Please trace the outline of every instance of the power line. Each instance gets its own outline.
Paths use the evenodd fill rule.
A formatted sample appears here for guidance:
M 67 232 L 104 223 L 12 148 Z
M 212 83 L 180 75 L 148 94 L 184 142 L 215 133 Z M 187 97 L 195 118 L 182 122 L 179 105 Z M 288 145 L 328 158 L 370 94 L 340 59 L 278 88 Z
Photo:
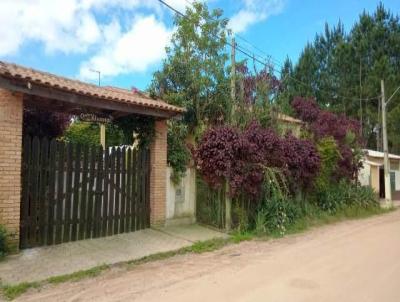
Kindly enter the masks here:
M 243 50 L 241 46 L 237 45 L 237 48 L 241 53 L 246 55 L 253 59 L 255 61 L 267 67 L 266 63 L 265 63 L 254 57 L 253 57 L 250 55 L 244 50 Z M 307 88 L 311 86 L 310 84 L 307 84 L 299 80 L 292 76 L 288 75 L 285 75 L 289 78 L 302 85 L 306 86 Z M 353 98 L 345 96 L 337 95 L 336 97 L 344 99 L 356 100 L 358 101 L 361 99 L 357 98 Z M 363 101 L 367 101 L 376 100 L 376 99 L 381 96 L 378 96 L 374 97 L 362 99 Z M 272 66 L 272 69 L 276 72 L 280 74 L 282 77 L 282 72 L 279 70 L 278 70 Z M 330 94 L 331 93 L 320 88 L 317 88 L 318 91 L 328 93 L 326 94 Z
M 270 60 L 274 62 L 280 67 L 284 66 L 283 65 L 280 61 L 274 58 L 269 54 L 264 51 L 247 40 L 247 39 L 240 35 L 236 33 L 235 35 L 241 40 L 250 46 L 257 51 L 265 56 Z M 260 57 L 262 57 L 261 54 Z
M 257 57 L 247 49 L 235 42 L 235 45 L 233 45 L 227 40 L 223 42 L 228 46 L 231 47 L 235 46 L 236 50 L 249 58 L 265 67 L 272 68 L 272 70 L 282 76 L 282 71 L 278 70 L 273 66 L 267 64 L 268 59 L 258 55 Z M 309 82 L 308 84 L 290 75 L 286 75 L 287 77 L 300 84 L 308 88 L 310 87 L 314 90 L 317 90 L 325 93 L 330 94 L 333 92 L 329 92 L 320 88 L 313 88 Z M 373 97 L 361 99 L 356 97 L 351 97 L 340 95 L 336 95 L 337 99 L 338 98 L 346 99 L 354 101 L 368 101 L 375 100 L 380 97 L 380 95 Z M 186 15 L 181 12 L 163 0 L 157 0 L 162 4 L 183 18 L 187 18 Z M 268 58 L 279 63 L 280 67 L 282 67 L 278 60 L 272 58 L 272 56 L 268 55 Z M 215 34 L 212 35 L 220 40 L 222 38 Z M 248 44 L 255 48 L 255 46 L 246 40 Z M 261 61 L 258 57 L 263 58 L 265 61 Z M 189 3 L 187 0 L 184 1 Z M 243 40 L 245 38 L 240 38 Z M 261 52 L 265 53 L 264 51 Z
M 247 50 L 237 44 L 237 47 L 242 54 L 244 54 L 255 61 L 267 67 L 266 63 L 259 60 L 253 56 L 249 55 Z M 312 85 L 303 82 L 292 76 L 288 75 L 285 76 L 287 77 L 298 83 L 307 87 L 307 88 L 311 86 Z M 345 96 L 337 95 L 336 97 L 340 98 L 345 99 L 360 101 L 360 98 L 354 97 L 355 98 Z M 379 99 L 380 95 L 377 96 L 368 98 L 361 99 L 361 101 L 369 101 Z M 328 94 L 333 93 L 327 91 L 320 88 L 317 88 L 318 91 L 323 92 Z M 273 71 L 277 72 L 278 73 L 282 76 L 282 71 L 278 70 L 272 66 Z M 282 66 L 283 65 L 277 64 L 278 65 L 282 68 Z M 272 58 L 272 56 L 268 55 L 268 57 Z M 249 41 L 248 44 L 252 45 Z M 275 61 L 279 63 L 276 59 Z
M 170 5 L 169 4 L 162 0 L 158 0 L 159 2 L 167 7 L 171 10 L 175 12 L 177 14 L 183 17 L 187 17 L 185 15 Z

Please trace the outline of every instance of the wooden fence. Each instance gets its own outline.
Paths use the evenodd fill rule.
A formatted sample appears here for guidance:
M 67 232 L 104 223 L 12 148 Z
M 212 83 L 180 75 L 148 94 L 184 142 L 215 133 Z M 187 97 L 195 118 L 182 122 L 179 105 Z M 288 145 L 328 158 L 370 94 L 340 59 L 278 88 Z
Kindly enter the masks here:
M 64 242 L 93 238 L 134 231 L 149 227 L 150 223 L 149 190 L 149 151 L 145 149 L 136 150 L 129 147 L 114 147 L 105 151 L 100 147 L 89 146 L 59 142 L 54 139 L 50 141 L 46 138 L 30 137 L 25 137 L 23 144 L 23 153 L 20 246 L 24 248 L 36 246 L 58 244 Z

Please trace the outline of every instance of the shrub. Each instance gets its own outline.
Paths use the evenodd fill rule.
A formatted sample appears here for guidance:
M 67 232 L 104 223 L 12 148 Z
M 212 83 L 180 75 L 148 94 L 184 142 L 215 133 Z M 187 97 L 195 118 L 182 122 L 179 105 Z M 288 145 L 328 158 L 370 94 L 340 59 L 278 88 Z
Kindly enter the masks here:
M 100 146 L 100 127 L 98 123 L 91 123 L 87 122 L 75 121 L 68 127 L 64 133 L 64 137 L 63 138 L 66 142 L 84 144 L 82 145 Z M 114 146 L 123 144 L 123 133 L 118 127 L 113 124 L 106 124 L 106 142 L 107 146 Z
M 363 144 L 363 140 L 360 131 L 360 126 L 359 122 L 343 115 L 338 115 L 326 110 L 319 109 L 318 106 L 314 100 L 308 100 L 298 97 L 293 100 L 292 106 L 295 112 L 298 117 L 307 123 L 307 129 L 312 135 L 316 143 L 317 143 L 327 137 L 332 137 L 336 142 L 340 154 L 340 158 L 335 173 L 337 178 L 345 178 L 349 180 L 356 180 L 357 171 L 360 167 L 360 159 L 358 151 Z
M 342 209 L 349 206 L 355 206 L 364 208 L 375 207 L 379 205 L 377 198 L 374 192 L 370 187 L 359 186 L 347 181 L 343 180 L 338 183 L 320 187 L 316 190 L 315 197 L 316 203 L 322 210 L 334 213 L 338 210 Z
M 328 186 L 331 182 L 334 174 L 337 168 L 341 155 L 338 149 L 337 144 L 333 137 L 327 137 L 320 140 L 317 145 L 317 149 L 321 159 L 321 167 L 320 172 L 316 180 L 316 185 L 321 188 Z
M 0 225 L 0 258 L 4 257 L 8 251 L 7 238 L 7 232 L 4 226 Z
M 190 153 L 186 145 L 185 139 L 187 136 L 187 126 L 177 121 L 168 121 L 168 129 L 167 140 L 168 144 L 167 159 L 168 164 L 173 168 L 173 172 L 171 178 L 174 184 L 178 184 L 181 179 L 184 175 L 188 164 L 190 159 Z
M 311 123 L 315 121 L 318 117 L 320 113 L 321 110 L 315 100 L 307 100 L 301 97 L 295 97 L 292 102 L 292 107 L 297 117 L 304 121 L 304 122 Z
M 287 169 L 287 175 L 292 187 L 292 192 L 295 193 L 311 188 L 314 180 L 318 173 L 320 168 L 320 157 L 314 144 L 309 140 L 305 140 L 299 139 L 290 134 L 285 136 L 282 142 L 282 148 L 285 165 L 285 169 Z
M 266 168 L 275 168 L 283 171 L 294 189 L 304 189 L 310 185 L 318 172 L 320 159 L 317 150 L 311 141 L 298 139 L 291 135 L 280 138 L 271 128 L 263 128 L 258 122 L 252 121 L 243 132 L 233 127 L 218 127 L 207 130 L 204 134 L 193 154 L 197 167 L 207 183 L 214 187 L 220 187 L 225 180 L 229 182 L 230 194 L 234 198 L 243 193 L 254 200 L 259 199 Z
M 277 164 L 281 165 L 282 154 L 278 137 L 272 130 L 263 128 L 257 123 L 251 123 L 244 132 L 232 127 L 218 127 L 207 130 L 204 134 L 193 154 L 197 167 L 207 183 L 215 188 L 221 186 L 225 180 L 229 183 L 229 192 L 232 197 L 236 197 L 243 193 L 253 199 L 259 196 L 264 176 L 264 167 Z
M 299 203 L 294 202 L 293 200 L 287 199 L 282 199 L 274 198 L 269 200 L 265 200 L 261 205 L 257 212 L 256 216 L 255 227 L 257 233 L 261 233 L 274 234 L 284 235 L 288 227 L 296 222 L 300 218 L 302 217 L 302 211 Z
M 235 184 L 241 181 L 242 179 L 240 175 L 234 175 L 235 168 L 234 166 L 239 164 L 239 159 L 241 144 L 242 144 L 238 130 L 230 127 L 217 127 L 209 129 L 205 132 L 198 145 L 197 149 L 193 150 L 193 155 L 198 169 L 208 184 L 215 188 L 221 187 L 225 179 L 230 182 L 231 190 L 230 194 L 234 195 L 235 191 Z
M 45 111 L 41 108 L 33 106 L 24 106 L 23 125 L 23 134 L 26 135 L 44 137 L 52 138 L 56 138 L 62 135 L 71 122 L 72 116 L 68 114 L 64 113 Z

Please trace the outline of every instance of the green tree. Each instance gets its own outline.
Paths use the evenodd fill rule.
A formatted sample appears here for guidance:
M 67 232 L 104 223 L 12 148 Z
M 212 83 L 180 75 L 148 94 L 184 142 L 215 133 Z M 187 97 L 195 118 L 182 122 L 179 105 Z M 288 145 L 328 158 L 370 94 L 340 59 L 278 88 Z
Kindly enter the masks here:
M 209 10 L 206 4 L 199 2 L 194 2 L 192 6 L 186 8 L 185 17 L 176 14 L 174 23 L 177 29 L 172 37 L 171 44 L 166 50 L 167 56 L 163 63 L 161 70 L 154 73 L 152 84 L 149 89 L 151 94 L 167 101 L 172 104 L 185 107 L 187 111 L 181 121 L 170 121 L 168 136 L 168 163 L 173 167 L 175 174 L 175 179 L 184 172 L 189 156 L 185 141 L 187 136 L 191 136 L 196 139 L 208 125 L 223 122 L 226 118 L 229 99 L 229 78 L 226 71 L 228 56 L 226 50 L 226 31 L 227 19 L 222 18 L 222 10 Z
M 378 98 L 380 94 L 380 80 L 384 78 L 386 86 L 386 94 L 390 95 L 400 84 L 400 20 L 384 7 L 381 2 L 372 15 L 364 11 L 348 34 L 344 30 L 343 25 L 340 21 L 335 27 L 331 28 L 326 24 L 324 32 L 316 36 L 313 42 L 306 45 L 293 71 L 293 77 L 299 81 L 294 81 L 293 88 L 295 95 L 314 97 L 320 105 L 327 109 L 340 113 L 345 113 L 358 119 L 362 120 L 363 133 L 369 147 L 379 149 L 381 144 L 380 135 L 376 135 L 376 130 L 380 129 L 379 103 Z M 400 95 L 396 95 L 389 109 L 389 144 L 392 152 L 400 152 L 400 131 L 394 131 L 397 124 L 396 113 L 400 104 Z M 306 83 L 300 85 L 300 81 Z
M 293 75 L 293 63 L 288 56 L 285 60 L 283 65 L 281 69 L 280 76 L 281 90 L 277 96 L 277 103 L 281 111 L 286 114 L 292 115 L 292 108 L 290 105 L 291 101 L 295 95 Z
M 77 121 L 74 121 L 66 130 L 64 134 L 63 139 L 67 142 L 77 143 L 85 145 L 89 145 L 100 146 L 100 127 L 98 123 L 93 123 Z M 106 127 L 106 146 L 117 146 L 123 144 L 123 135 L 122 131 L 112 124 L 108 124 Z
M 226 39 L 226 30 L 227 20 L 222 17 L 222 10 L 214 10 L 210 12 L 205 3 L 194 2 L 192 7 L 186 8 L 185 17 L 176 14 L 175 20 L 176 32 L 172 35 L 171 46 L 166 48 L 167 56 L 163 63 L 162 69 L 155 73 L 150 88 L 151 93 L 173 104 L 185 107 L 187 110 L 184 120 L 188 127 L 189 132 L 194 133 L 197 127 L 204 122 L 212 123 L 224 118 L 226 114 L 226 106 L 229 99 L 229 81 L 225 68 L 228 58 L 225 47 Z

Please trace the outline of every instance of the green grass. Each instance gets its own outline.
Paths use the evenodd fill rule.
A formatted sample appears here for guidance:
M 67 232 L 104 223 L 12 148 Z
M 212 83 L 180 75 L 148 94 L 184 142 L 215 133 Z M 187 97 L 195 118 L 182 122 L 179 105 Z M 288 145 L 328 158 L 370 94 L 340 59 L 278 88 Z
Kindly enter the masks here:
M 32 288 L 39 288 L 47 284 L 57 284 L 70 281 L 75 282 L 87 278 L 94 277 L 98 275 L 102 272 L 111 266 L 105 265 L 101 265 L 87 270 L 83 270 L 75 272 L 71 274 L 62 275 L 48 278 L 48 279 L 38 282 L 25 282 L 14 285 L 6 285 L 2 286 L 2 292 L 4 297 L 8 300 L 12 300 L 24 293 L 28 290 Z
M 191 246 L 187 248 L 186 249 L 188 253 L 195 253 L 199 254 L 201 253 L 210 252 L 221 248 L 226 245 L 230 243 L 230 239 L 217 238 L 215 239 L 204 241 L 199 241 L 195 243 Z
M 234 242 L 231 238 L 216 238 L 209 240 L 203 241 L 199 241 L 190 246 L 171 251 L 158 253 L 154 254 L 138 259 L 126 262 L 125 263 L 129 266 L 134 266 L 142 264 L 149 262 L 163 260 L 177 255 L 181 255 L 191 253 L 195 253 L 197 254 L 214 251 Z
M 336 212 L 334 214 L 322 211 L 312 211 L 307 215 L 299 219 L 293 224 L 288 227 L 284 235 L 291 234 L 295 234 L 299 233 L 304 232 L 312 228 L 335 223 L 347 220 L 362 219 L 370 217 L 375 215 L 384 214 L 390 212 L 394 210 L 394 208 L 386 209 L 379 207 L 375 207 L 363 208 L 354 206 L 352 207 L 347 207 Z M 283 236 L 278 232 L 274 232 L 269 235 L 275 238 Z
M 40 283 L 36 282 L 26 282 L 15 285 L 7 286 L 7 285 L 2 287 L 3 294 L 6 299 L 11 300 L 15 299 L 15 298 L 24 293 L 29 289 L 32 288 L 36 288 L 40 287 Z
M 256 236 L 254 232 L 247 231 L 245 232 L 235 232 L 231 234 L 231 241 L 234 243 L 239 243 L 243 241 L 248 241 L 254 239 Z
M 87 270 L 83 270 L 75 272 L 71 274 L 68 274 L 59 276 L 51 277 L 46 280 L 49 283 L 53 284 L 57 284 L 69 281 L 71 281 L 75 282 L 83 279 L 97 276 L 103 271 L 109 268 L 111 266 L 107 265 L 102 265 Z
M 207 252 L 212 252 L 230 244 L 235 244 L 257 238 L 266 239 L 282 237 L 281 233 L 276 232 L 268 234 L 256 234 L 253 232 L 233 232 L 229 238 L 217 238 L 209 240 L 196 242 L 190 246 L 171 251 L 153 254 L 142 258 L 117 264 L 115 266 L 130 268 L 142 264 L 149 262 L 163 260 L 178 255 L 193 253 L 199 254 Z M 379 207 L 368 208 L 350 207 L 339 211 L 334 214 L 329 214 L 325 212 L 310 210 L 306 216 L 298 220 L 293 224 L 287 228 L 285 235 L 303 232 L 311 228 L 350 219 L 360 219 L 369 217 L 375 215 L 387 213 L 393 211 L 393 209 L 383 209 Z M 31 288 L 40 288 L 47 284 L 57 284 L 65 282 L 75 282 L 83 279 L 97 276 L 103 272 L 110 269 L 111 265 L 102 265 L 86 270 L 79 271 L 71 274 L 57 276 L 38 282 L 26 282 L 14 285 L 4 285 L 1 287 L 3 295 L 7 300 L 12 300 L 21 295 Z

